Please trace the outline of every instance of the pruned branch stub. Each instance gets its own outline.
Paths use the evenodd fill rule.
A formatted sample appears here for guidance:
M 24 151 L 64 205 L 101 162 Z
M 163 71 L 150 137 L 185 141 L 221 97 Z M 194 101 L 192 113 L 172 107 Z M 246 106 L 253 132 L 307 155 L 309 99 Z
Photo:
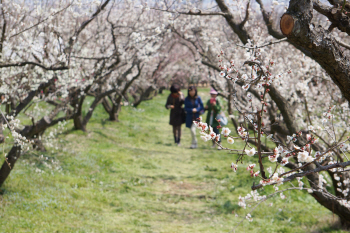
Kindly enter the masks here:
M 280 28 L 283 34 L 287 36 L 290 35 L 293 30 L 294 26 L 294 19 L 291 14 L 286 13 L 281 17 L 280 24 Z

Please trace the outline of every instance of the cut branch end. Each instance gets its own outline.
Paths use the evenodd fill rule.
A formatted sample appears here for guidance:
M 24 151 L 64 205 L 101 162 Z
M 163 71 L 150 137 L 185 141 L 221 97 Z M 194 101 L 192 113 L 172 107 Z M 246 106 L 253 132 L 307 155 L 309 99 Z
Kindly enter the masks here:
M 280 28 L 283 34 L 287 36 L 290 35 L 293 30 L 294 26 L 294 18 L 289 14 L 285 13 L 281 18 L 280 23 Z

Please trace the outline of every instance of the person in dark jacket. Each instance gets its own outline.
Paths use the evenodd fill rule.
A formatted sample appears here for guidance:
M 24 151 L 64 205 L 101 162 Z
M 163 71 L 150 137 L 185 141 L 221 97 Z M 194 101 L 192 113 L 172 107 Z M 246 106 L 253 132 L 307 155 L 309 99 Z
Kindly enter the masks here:
M 203 102 L 202 102 L 201 98 L 197 95 L 197 91 L 196 87 L 191 85 L 188 89 L 188 95 L 185 99 L 185 110 L 187 114 L 186 115 L 186 128 L 190 128 L 192 137 L 192 143 L 190 148 L 192 149 L 197 148 L 196 130 L 196 126 L 193 123 L 193 121 L 197 120 L 202 112 L 204 112 Z
M 182 92 L 181 94 L 180 87 L 178 84 L 173 84 L 170 89 L 171 93 L 168 97 L 167 100 L 165 107 L 168 109 L 172 109 L 170 111 L 170 119 L 169 124 L 173 126 L 173 128 L 174 140 L 176 144 L 180 145 L 181 136 L 181 132 L 182 116 L 182 111 L 184 111 L 182 107 L 182 105 L 184 102 L 184 96 Z
M 208 112 L 207 114 L 206 123 L 212 127 L 215 134 L 219 134 L 219 129 L 216 127 L 220 125 L 219 124 L 217 120 L 216 121 L 217 116 L 220 112 L 221 111 L 221 107 L 219 102 L 217 98 L 218 93 L 217 92 L 215 89 L 211 88 L 210 95 L 211 95 L 211 99 L 208 100 L 206 105 L 205 108 Z M 215 149 L 215 143 L 213 140 L 213 146 Z M 221 136 L 219 142 L 220 145 L 221 141 Z M 218 149 L 221 149 L 221 147 L 218 147 Z

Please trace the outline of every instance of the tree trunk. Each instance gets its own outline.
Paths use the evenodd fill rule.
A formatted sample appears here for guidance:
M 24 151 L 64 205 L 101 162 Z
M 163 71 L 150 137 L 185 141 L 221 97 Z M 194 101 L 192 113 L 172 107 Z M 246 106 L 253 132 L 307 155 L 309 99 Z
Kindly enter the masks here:
M 349 219 L 340 218 L 340 222 L 342 226 L 342 228 L 346 230 L 350 230 L 350 223 Z
M 114 112 L 113 112 L 117 122 L 119 122 L 119 114 L 121 110 L 122 96 L 118 96 L 117 100 L 116 98 L 116 104 L 118 105 L 113 104 L 113 108 Z
M 3 132 L 3 124 L 0 119 L 0 144 L 4 142 L 5 140 L 5 138 Z
M 21 150 L 19 146 L 14 145 L 8 154 L 6 158 L 7 160 L 7 162 L 5 161 L 2 166 L 0 170 L 0 187 L 1 187 L 9 175 L 12 169 L 13 169 L 16 162 L 20 156 Z
M 112 110 L 109 115 L 109 119 L 110 121 L 114 121 L 119 122 L 119 114 L 121 109 L 119 105 L 119 108 L 117 108 L 117 106 L 113 104 L 112 109 Z
M 25 128 L 20 131 L 20 134 L 28 139 L 33 139 L 34 136 L 38 136 L 43 134 L 46 129 L 51 126 L 55 125 L 59 122 L 63 121 L 64 120 L 71 119 L 74 117 L 72 116 L 67 117 L 63 117 L 53 120 L 51 120 L 49 116 L 45 116 L 33 125 L 28 125 L 24 127 Z M 21 148 L 18 146 L 14 145 L 10 151 L 7 156 L 7 161 L 4 162 L 0 170 L 0 188 L 10 173 L 13 168 L 14 165 L 19 158 L 20 156 Z M 45 150 L 45 149 L 42 144 L 42 142 L 37 139 L 34 139 L 36 148 L 38 148 L 41 150 Z
M 320 190 L 319 185 L 319 174 L 317 173 L 313 173 L 307 176 L 310 185 L 313 190 L 317 190 L 310 194 L 315 198 L 316 201 L 328 209 L 339 217 L 342 225 L 348 229 L 349 229 L 350 223 L 350 208 L 348 208 L 337 198 L 341 198 L 342 197 L 337 197 L 329 193 L 327 190 L 323 189 Z M 315 168 L 315 165 L 309 165 L 303 170 L 306 171 L 311 170 Z
M 74 116 L 73 120 L 74 124 L 74 128 L 77 130 L 83 130 L 81 131 L 86 132 L 86 125 L 83 124 L 83 120 L 82 115 L 77 115 L 75 116 Z
M 313 59 L 326 71 L 333 81 L 339 88 L 345 98 L 350 102 L 350 68 L 348 64 L 350 62 L 349 58 L 344 55 L 338 44 L 332 35 L 331 32 L 321 27 L 316 27 L 312 25 L 311 21 L 313 17 L 313 1 L 309 0 L 291 0 L 287 12 L 282 17 L 280 23 L 281 30 L 287 37 L 289 41 L 301 47 L 303 52 L 306 54 L 310 54 Z
M 8 116 L 10 113 L 10 104 L 6 104 L 6 108 L 5 111 Z
M 104 97 L 102 101 L 102 105 L 107 113 L 109 113 L 110 112 L 112 108 L 107 98 L 108 97 Z
M 158 91 L 159 94 L 163 94 L 163 91 L 167 88 L 165 86 L 161 86 Z
M 243 25 L 241 24 L 237 24 L 234 20 L 234 18 L 229 9 L 226 5 L 224 0 L 216 0 L 216 2 L 218 6 L 225 15 L 224 16 L 227 22 L 231 28 L 236 34 L 243 43 L 245 44 L 247 43 L 249 38 L 250 38 L 249 35 L 245 29 L 243 28 L 244 24 L 242 21 Z
M 33 149 L 34 149 L 41 152 L 46 152 L 46 149 L 42 141 L 38 139 L 36 139 L 34 140 Z
M 140 97 L 135 101 L 134 101 L 133 105 L 136 109 L 142 101 L 151 100 L 155 95 L 154 91 L 157 90 L 152 87 L 154 86 L 149 86 L 146 90 L 141 92 Z M 135 100 L 137 97 L 135 97 L 136 95 L 134 97 Z
M 113 102 L 111 107 L 111 105 L 106 97 L 104 99 L 103 97 L 102 104 L 105 110 L 109 115 L 109 120 L 112 121 L 118 121 L 116 122 L 120 121 L 118 119 L 118 115 L 116 113 L 116 107 L 114 103 Z M 109 97 L 110 99 L 112 98 L 110 97 Z

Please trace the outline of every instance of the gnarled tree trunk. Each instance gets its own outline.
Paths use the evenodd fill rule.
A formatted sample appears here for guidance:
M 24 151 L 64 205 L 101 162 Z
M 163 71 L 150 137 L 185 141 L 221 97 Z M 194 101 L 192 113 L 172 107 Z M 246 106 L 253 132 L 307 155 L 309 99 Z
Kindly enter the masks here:
M 3 164 L 0 170 L 0 187 L 1 187 L 9 175 L 19 157 L 20 157 L 21 151 L 20 147 L 16 145 L 14 145 L 6 157 L 6 161 Z
M 86 125 L 83 124 L 83 119 L 82 115 L 80 115 L 76 114 L 73 119 L 74 127 L 74 129 L 78 130 L 82 130 L 82 131 L 86 132 Z
M 114 103 L 110 104 L 110 103 L 106 97 L 104 99 L 103 97 L 102 104 L 105 110 L 109 115 L 109 119 L 110 121 L 114 121 L 118 122 L 119 121 L 118 116 L 116 113 L 117 112 L 116 108 L 117 109 Z M 110 97 L 109 97 L 110 99 L 112 98 Z

